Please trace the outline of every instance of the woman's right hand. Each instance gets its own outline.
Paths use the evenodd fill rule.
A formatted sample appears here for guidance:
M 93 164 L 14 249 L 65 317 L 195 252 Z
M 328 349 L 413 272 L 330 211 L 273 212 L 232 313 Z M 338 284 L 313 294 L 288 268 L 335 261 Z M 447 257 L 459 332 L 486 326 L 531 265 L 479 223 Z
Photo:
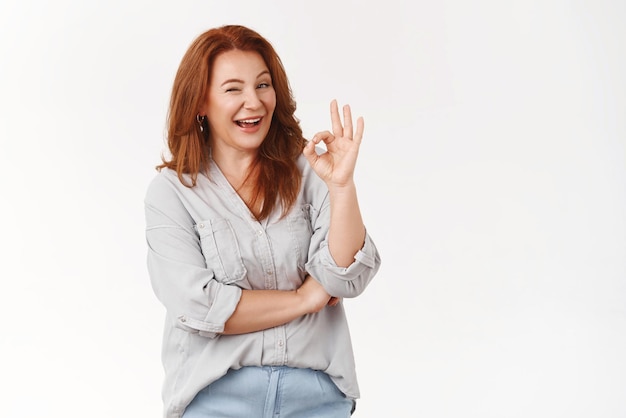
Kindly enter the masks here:
M 301 286 L 296 290 L 296 294 L 301 298 L 307 313 L 314 313 L 318 312 L 328 305 L 333 306 L 338 303 L 338 299 L 328 294 L 319 282 L 317 282 L 312 276 L 307 275 Z

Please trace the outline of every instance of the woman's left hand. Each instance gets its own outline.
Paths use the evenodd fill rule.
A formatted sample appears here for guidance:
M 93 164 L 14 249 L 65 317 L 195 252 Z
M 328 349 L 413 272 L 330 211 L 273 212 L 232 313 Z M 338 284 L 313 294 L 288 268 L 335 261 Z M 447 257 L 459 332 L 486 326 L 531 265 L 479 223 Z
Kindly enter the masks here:
M 364 126 L 364 122 L 362 117 L 357 118 L 356 131 L 353 130 L 351 111 L 349 105 L 343 105 L 343 125 L 340 116 L 337 101 L 333 100 L 330 107 L 332 126 L 332 133 L 328 131 L 319 132 L 308 142 L 303 151 L 304 155 L 318 176 L 324 180 L 328 186 L 342 187 L 351 183 L 362 138 Z M 326 144 L 326 151 L 318 155 L 314 147 L 322 141 Z

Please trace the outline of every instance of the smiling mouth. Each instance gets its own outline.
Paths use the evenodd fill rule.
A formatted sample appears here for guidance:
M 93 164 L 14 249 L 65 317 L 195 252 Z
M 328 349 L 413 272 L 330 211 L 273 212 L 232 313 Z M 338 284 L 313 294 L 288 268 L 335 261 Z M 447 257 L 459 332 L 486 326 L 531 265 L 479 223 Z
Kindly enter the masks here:
M 261 120 L 261 118 L 256 118 L 252 119 L 240 120 L 235 121 L 236 124 L 241 127 L 250 127 L 255 126 L 259 124 Z

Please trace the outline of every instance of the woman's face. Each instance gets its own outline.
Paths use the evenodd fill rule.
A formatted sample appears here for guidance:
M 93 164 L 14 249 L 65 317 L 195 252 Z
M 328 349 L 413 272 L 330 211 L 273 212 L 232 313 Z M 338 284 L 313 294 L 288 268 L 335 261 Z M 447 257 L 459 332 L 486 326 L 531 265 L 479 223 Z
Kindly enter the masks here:
M 207 116 L 212 141 L 211 145 L 214 150 L 220 153 L 255 153 L 265 138 L 269 130 L 276 103 L 276 96 L 269 71 L 261 55 L 256 52 L 233 50 L 221 54 L 214 60 L 206 101 L 200 112 Z

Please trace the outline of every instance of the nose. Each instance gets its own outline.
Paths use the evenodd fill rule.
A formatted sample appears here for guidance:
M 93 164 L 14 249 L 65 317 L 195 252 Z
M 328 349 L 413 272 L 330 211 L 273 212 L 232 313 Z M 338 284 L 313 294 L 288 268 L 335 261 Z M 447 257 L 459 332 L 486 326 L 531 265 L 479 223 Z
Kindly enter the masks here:
M 244 102 L 244 107 L 248 109 L 253 109 L 257 108 L 261 105 L 261 101 L 257 93 L 257 89 L 248 89 L 245 91 Z

